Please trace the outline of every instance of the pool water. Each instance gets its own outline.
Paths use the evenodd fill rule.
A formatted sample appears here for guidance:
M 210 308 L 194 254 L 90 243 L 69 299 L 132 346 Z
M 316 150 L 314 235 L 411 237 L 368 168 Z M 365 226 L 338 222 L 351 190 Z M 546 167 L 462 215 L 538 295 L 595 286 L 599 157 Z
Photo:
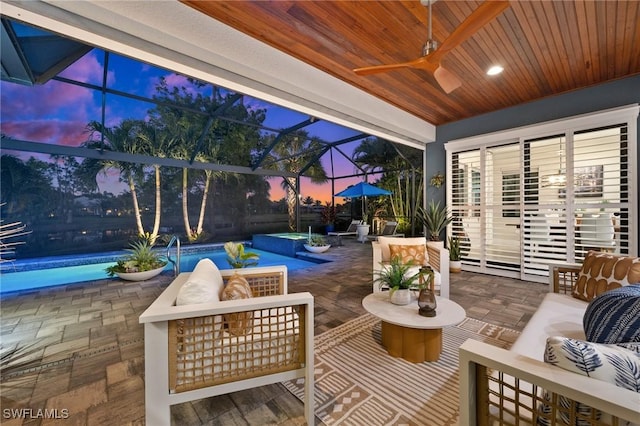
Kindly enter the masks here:
M 27 270 L 16 272 L 10 272 L 10 268 L 0 275 L 0 293 L 14 292 L 80 282 L 105 279 L 109 278 L 105 271 L 107 267 L 113 265 L 113 261 L 106 262 L 44 269 Z M 211 259 L 219 269 L 229 269 L 230 267 L 226 259 L 226 252 L 219 249 L 199 252 L 182 252 L 180 266 L 180 272 L 191 272 L 200 259 L 207 258 Z M 316 266 L 318 263 L 256 249 L 249 250 L 260 255 L 258 266 L 265 266 L 286 265 L 289 271 Z M 172 265 L 168 264 L 163 273 L 172 274 Z

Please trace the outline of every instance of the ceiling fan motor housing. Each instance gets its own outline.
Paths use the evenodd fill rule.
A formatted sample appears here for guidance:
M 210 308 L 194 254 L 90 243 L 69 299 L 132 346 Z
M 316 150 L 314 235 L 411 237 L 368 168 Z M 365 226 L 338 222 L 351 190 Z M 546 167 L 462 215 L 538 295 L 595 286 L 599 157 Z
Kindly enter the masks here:
M 436 41 L 432 39 L 429 39 L 425 41 L 425 42 L 422 49 L 422 56 L 426 56 L 429 54 L 433 52 L 437 49 L 438 45 L 437 41 Z

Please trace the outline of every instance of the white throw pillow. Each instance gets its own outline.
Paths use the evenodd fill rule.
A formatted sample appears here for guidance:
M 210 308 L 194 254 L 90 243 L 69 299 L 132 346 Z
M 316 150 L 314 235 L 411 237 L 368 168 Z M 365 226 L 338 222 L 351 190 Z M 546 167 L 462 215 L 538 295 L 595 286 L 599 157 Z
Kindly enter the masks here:
M 219 301 L 221 293 L 224 287 L 223 279 L 220 272 L 214 263 L 209 259 L 206 258 L 199 261 L 187 280 L 179 290 L 176 301 L 177 306 L 212 302 Z
M 640 369 L 640 353 L 634 345 L 622 344 L 601 344 L 557 336 L 547 338 L 544 361 L 566 370 L 595 379 L 611 383 L 617 386 L 637 392 L 640 390 L 640 379 L 637 374 Z M 602 422 L 597 424 L 611 424 L 611 416 L 598 410 L 592 414 L 592 408 L 586 404 L 578 402 L 576 406 L 577 412 L 588 417 L 593 415 Z M 552 412 L 551 407 L 543 402 L 538 407 L 538 425 L 545 426 L 551 423 Z M 556 419 L 566 424 L 569 420 L 569 414 L 559 409 L 556 414 Z M 574 401 L 560 394 L 558 403 L 563 407 L 570 407 Z M 595 424 L 587 420 L 578 420 L 574 423 L 578 426 Z M 545 391 L 542 398 L 547 401 L 551 400 L 549 393 Z M 637 426 L 639 423 L 628 423 L 624 422 L 620 424 Z

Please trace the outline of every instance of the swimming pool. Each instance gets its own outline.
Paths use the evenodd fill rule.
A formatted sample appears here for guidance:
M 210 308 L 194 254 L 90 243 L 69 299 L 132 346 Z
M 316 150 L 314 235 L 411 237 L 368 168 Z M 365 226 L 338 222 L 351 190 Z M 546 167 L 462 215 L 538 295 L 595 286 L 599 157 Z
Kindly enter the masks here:
M 14 264 L 4 265 L 4 270 L 0 277 L 0 293 L 7 293 L 87 281 L 105 279 L 109 278 L 104 269 L 115 262 L 115 260 L 125 252 L 116 252 L 100 257 L 95 255 L 66 257 L 64 261 L 61 257 L 55 258 L 45 258 L 49 261 L 38 259 L 26 261 L 18 261 Z M 193 270 L 198 261 L 204 258 L 209 258 L 221 269 L 229 269 L 225 252 L 220 245 L 212 245 L 192 249 L 187 247 L 182 251 L 180 265 L 180 272 L 188 272 Z M 316 266 L 322 261 L 310 261 L 257 249 L 249 249 L 250 251 L 258 253 L 260 257 L 258 266 L 286 265 L 289 271 Z M 164 274 L 172 274 L 172 267 L 169 263 L 165 268 Z M 57 263 L 59 267 L 41 269 L 46 265 L 52 265 Z M 78 264 L 85 262 L 96 262 L 98 263 Z M 76 264 L 69 264 L 72 260 Z M 171 256 L 175 258 L 175 254 Z

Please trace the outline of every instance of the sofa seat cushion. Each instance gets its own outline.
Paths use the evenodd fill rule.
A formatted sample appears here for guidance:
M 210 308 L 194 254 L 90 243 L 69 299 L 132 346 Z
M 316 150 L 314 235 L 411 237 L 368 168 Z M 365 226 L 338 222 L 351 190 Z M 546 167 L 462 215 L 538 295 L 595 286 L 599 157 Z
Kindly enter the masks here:
M 560 336 L 577 339 L 584 340 L 585 336 L 582 323 L 582 319 L 588 303 L 564 294 L 548 293 L 510 350 L 516 353 L 543 361 L 546 339 L 550 336 Z
M 585 258 L 581 268 L 575 285 L 572 291 L 572 295 L 577 298 L 587 301 L 591 301 L 596 296 L 606 291 L 636 283 L 640 283 L 640 258 L 590 251 Z
M 628 342 L 640 342 L 640 285 L 631 285 L 608 291 L 597 296 L 588 305 L 583 318 L 583 323 L 586 339 L 591 342 L 610 344 Z

